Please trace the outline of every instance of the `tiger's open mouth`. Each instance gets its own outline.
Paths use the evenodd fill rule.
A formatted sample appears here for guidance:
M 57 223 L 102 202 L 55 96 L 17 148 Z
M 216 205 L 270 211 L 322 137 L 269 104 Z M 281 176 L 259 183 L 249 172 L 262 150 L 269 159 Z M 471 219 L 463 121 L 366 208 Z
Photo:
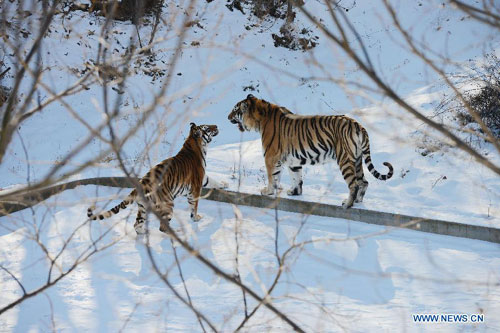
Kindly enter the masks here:
M 242 124 L 238 122 L 238 127 L 241 132 L 244 132 L 244 128 Z
M 237 124 L 240 131 L 243 132 L 246 130 L 244 128 L 240 121 L 236 120 L 237 119 L 233 119 L 232 118 L 231 123 L 236 124 Z

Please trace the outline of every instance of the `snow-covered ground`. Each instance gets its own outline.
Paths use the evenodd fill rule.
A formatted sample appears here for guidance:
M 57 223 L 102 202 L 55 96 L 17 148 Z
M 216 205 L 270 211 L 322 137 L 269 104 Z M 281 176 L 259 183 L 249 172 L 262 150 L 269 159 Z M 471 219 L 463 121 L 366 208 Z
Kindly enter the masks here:
M 330 78 L 341 78 L 362 84 L 370 84 L 319 31 L 319 45 L 308 53 L 274 47 L 269 33 L 279 31 L 280 21 L 256 21 L 215 1 L 198 3 L 184 46 L 161 105 L 122 148 L 125 166 L 138 175 L 179 149 L 191 121 L 217 124 L 221 130 L 208 151 L 208 172 L 212 177 L 229 182 L 229 189 L 258 194 L 266 178 L 259 138 L 256 133 L 241 133 L 226 118 L 235 103 L 251 93 L 301 114 L 346 114 L 360 121 L 370 133 L 372 159 L 377 170 L 386 173 L 381 162 L 388 161 L 395 167 L 394 177 L 385 183 L 367 175 L 370 184 L 364 202 L 355 207 L 441 219 L 500 228 L 500 178 L 456 149 L 445 149 L 423 156 L 420 147 L 425 127 L 379 96 L 369 95 L 362 99 L 351 90 L 344 90 Z M 305 242 L 289 254 L 286 270 L 272 294 L 274 304 L 308 331 L 349 331 L 500 330 L 499 259 L 500 247 L 496 244 L 375 226 L 349 221 L 278 212 L 278 253 L 283 254 L 288 247 Z M 113 245 L 91 257 L 53 287 L 0 315 L 0 331 L 94 331 L 143 330 L 202 331 L 192 312 L 180 302 L 152 269 L 144 238 L 137 238 L 132 228 L 135 208 L 109 220 L 80 227 L 57 262 L 64 271 L 101 234 L 109 230 L 97 246 Z M 51 256 L 59 252 L 63 240 L 85 221 L 86 208 L 98 198 L 98 207 L 109 207 L 127 192 L 90 186 L 62 193 L 35 207 L 0 219 L 0 265 L 10 271 L 0 270 L 0 309 L 23 293 L 9 273 L 15 275 L 29 293 L 46 283 L 49 263 L 33 235 L 37 231 Z M 205 219 L 196 224 L 189 222 L 185 200 L 177 200 L 174 227 L 206 256 L 227 272 L 235 273 L 235 225 L 238 231 L 238 267 L 242 281 L 262 293 L 261 287 L 269 287 L 278 267 L 275 255 L 276 212 L 240 207 L 243 218 L 236 221 L 233 206 L 203 200 L 199 208 Z M 42 178 L 91 134 L 78 116 L 94 127 L 106 120 L 101 84 L 94 84 L 73 96 L 64 97 L 65 104 L 56 102 L 21 124 L 0 166 L 0 186 L 3 193 Z M 349 15 L 381 74 L 415 107 L 429 116 L 447 91 L 436 76 L 424 69 L 411 53 L 399 46 L 400 39 L 375 2 L 349 6 Z M 162 271 L 169 269 L 169 279 L 180 294 L 186 293 L 173 256 L 175 247 L 192 302 L 220 331 L 233 331 L 243 319 L 244 309 L 241 290 L 213 274 L 157 230 L 158 222 L 153 218 L 150 245 Z M 63 19 L 59 15 L 44 41 L 42 82 L 57 93 L 77 81 L 83 69 L 96 58 L 103 18 L 78 11 Z M 440 52 L 444 47 L 455 61 L 481 61 L 482 43 L 486 38 L 491 48 L 498 49 L 498 40 L 485 27 L 459 15 L 439 3 L 399 4 L 398 11 L 406 26 Z M 109 89 L 109 106 L 119 99 L 120 116 L 112 123 L 118 137 L 134 127 L 167 78 L 160 76 L 154 79 L 144 73 L 145 59 L 138 57 L 120 95 Z M 336 164 L 305 167 L 303 200 L 340 204 L 348 190 Z M 153 69 L 167 73 L 186 3 L 168 4 L 163 13 L 169 26 L 159 26 Z M 411 315 L 425 313 L 485 314 L 484 324 L 415 324 Z M 137 31 L 129 22 L 114 22 L 108 43 L 112 61 L 120 62 L 130 39 Z M 245 327 L 252 331 L 291 331 L 288 326 L 262 307 Z M 124 174 L 111 152 L 95 165 L 73 175 L 72 179 Z M 107 148 L 106 144 L 92 136 L 89 144 L 56 174 L 60 175 L 77 168 Z M 324 4 L 310 1 L 305 6 L 331 26 Z M 500 163 L 491 146 L 481 147 L 496 164 Z M 43 102 L 52 96 L 47 89 L 41 89 L 37 98 Z M 298 15 L 298 27 L 315 28 Z M 150 34 L 150 25 L 139 29 L 143 39 Z M 291 182 L 285 171 L 282 181 L 285 191 Z M 256 302 L 247 296 L 249 310 Z M 100 134 L 109 139 L 107 129 Z
M 458 331 L 495 331 L 500 329 L 500 301 L 498 244 L 382 227 L 336 219 L 278 212 L 277 218 L 279 222 L 277 250 L 280 255 L 294 246 L 285 261 L 286 268 L 272 294 L 273 304 L 308 332 L 359 331 Z M 67 249 L 57 262 L 64 271 L 95 241 L 98 248 L 116 241 L 113 246 L 98 253 L 53 287 L 3 314 L 0 321 L 0 331 L 47 331 L 54 327 L 59 331 L 151 331 L 193 332 L 202 330 L 192 312 L 180 302 L 152 269 L 150 259 L 144 245 L 148 240 L 136 236 L 133 228 L 134 212 L 121 214 L 105 221 L 84 225 L 73 237 Z M 199 206 L 204 218 L 198 223 L 189 222 L 187 205 L 184 199 L 176 200 L 176 215 L 172 223 L 175 230 L 227 273 L 234 274 L 237 266 L 243 282 L 261 293 L 270 286 L 279 268 L 275 255 L 276 211 L 241 207 L 241 218 L 237 219 L 232 205 L 203 201 Z M 118 194 L 116 189 L 88 186 L 65 192 L 36 207 L 34 215 L 28 210 L 1 219 L 0 240 L 0 257 L 4 266 L 17 277 L 29 292 L 46 282 L 50 265 L 41 249 L 28 235 L 34 232 L 32 221 L 36 218 L 42 240 L 52 254 L 57 253 L 70 233 L 85 220 L 86 203 L 96 196 L 106 197 Z M 159 222 L 152 217 L 149 242 L 153 257 L 162 271 L 169 270 L 168 279 L 178 293 L 186 295 L 175 261 L 174 248 L 181 263 L 183 276 L 194 307 L 205 315 L 220 331 L 233 331 L 245 317 L 241 290 L 211 272 L 157 230 Z M 484 314 L 484 322 L 479 324 L 442 323 L 438 324 L 413 323 L 412 314 Z M 276 331 L 289 332 L 290 328 L 267 309 L 261 308 L 245 327 L 251 332 Z M 2 295 L 0 307 L 22 295 L 21 289 L 5 272 L 1 272 Z M 249 312 L 257 303 L 246 294 Z M 108 229 L 112 229 L 101 241 L 96 238 Z M 236 243 L 238 237 L 238 265 L 236 265 Z M 53 279 L 60 271 L 53 269 Z

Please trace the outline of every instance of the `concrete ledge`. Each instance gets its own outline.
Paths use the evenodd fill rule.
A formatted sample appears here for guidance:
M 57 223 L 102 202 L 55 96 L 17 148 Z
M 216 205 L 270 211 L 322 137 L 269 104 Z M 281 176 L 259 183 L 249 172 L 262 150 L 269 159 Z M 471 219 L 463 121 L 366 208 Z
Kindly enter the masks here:
M 0 200 L 0 217 L 10 214 L 37 204 L 65 190 L 73 189 L 81 185 L 98 185 L 123 188 L 132 188 L 135 180 L 137 183 L 138 179 L 130 179 L 126 177 L 99 177 L 95 178 L 72 181 L 67 183 L 55 185 L 48 187 L 31 191 L 27 191 L 21 194 L 9 196 L 9 200 Z M 8 194 L 3 195 L 8 197 Z
M 220 190 L 210 190 L 204 189 L 202 193 L 204 199 L 240 205 L 281 210 L 290 212 L 330 217 L 340 218 L 373 224 L 403 228 L 437 234 L 481 240 L 500 244 L 500 229 L 489 227 L 458 223 L 454 222 L 389 213 L 356 208 L 351 208 L 346 210 L 339 206 L 317 203 L 285 198 L 277 198 L 259 195 Z M 82 185 L 97 185 L 126 188 L 131 188 L 138 179 L 129 179 L 125 177 L 99 177 L 74 181 L 45 188 L 17 196 L 8 202 L 0 201 L 0 216 L 7 215 L 34 205 L 62 191 Z
M 379 225 L 403 228 L 437 234 L 487 241 L 496 243 L 500 243 L 500 229 L 494 228 L 426 218 L 354 208 L 344 209 L 340 206 L 310 202 L 285 198 L 274 198 L 265 196 L 227 191 L 215 190 L 205 199 L 241 205 L 263 208 L 268 208 L 297 213 L 339 218 Z

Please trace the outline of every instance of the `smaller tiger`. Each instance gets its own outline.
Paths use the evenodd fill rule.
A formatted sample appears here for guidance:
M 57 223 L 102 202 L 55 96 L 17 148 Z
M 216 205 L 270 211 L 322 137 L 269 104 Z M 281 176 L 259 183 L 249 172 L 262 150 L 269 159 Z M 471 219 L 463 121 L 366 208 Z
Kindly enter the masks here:
M 207 146 L 218 133 L 217 125 L 198 125 L 191 123 L 190 132 L 181 149 L 176 156 L 167 159 L 156 165 L 139 181 L 141 194 L 135 188 L 120 204 L 105 212 L 98 214 L 93 214 L 93 207 L 88 208 L 87 216 L 92 220 L 109 218 L 135 201 L 139 207 L 134 227 L 138 235 L 146 232 L 145 218 L 147 213 L 146 208 L 147 204 L 143 200 L 143 196 L 160 216 L 160 231 L 167 232 L 167 226 L 172 217 L 174 200 L 179 195 L 187 196 L 191 211 L 191 220 L 198 221 L 203 217 L 197 213 L 199 199 L 202 187 L 215 188 L 225 188 L 229 185 L 225 182 L 217 182 L 207 176 L 205 171 Z

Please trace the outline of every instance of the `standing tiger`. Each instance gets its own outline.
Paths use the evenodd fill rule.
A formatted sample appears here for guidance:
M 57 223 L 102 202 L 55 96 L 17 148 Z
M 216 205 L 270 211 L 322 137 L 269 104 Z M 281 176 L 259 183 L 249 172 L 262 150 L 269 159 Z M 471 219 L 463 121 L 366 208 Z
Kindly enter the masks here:
M 322 116 L 318 115 L 308 116 L 297 115 L 284 108 L 255 97 L 250 94 L 247 98 L 237 103 L 228 117 L 231 123 L 237 124 L 240 131 L 253 130 L 260 131 L 268 179 L 268 185 L 260 191 L 265 195 L 273 195 L 279 187 L 281 170 L 283 165 L 288 166 L 292 181 L 292 188 L 287 191 L 288 195 L 302 195 L 302 166 L 306 164 L 319 164 L 336 160 L 349 189 L 349 197 L 341 203 L 344 208 L 350 208 L 354 202 L 362 202 L 368 185 L 363 173 L 362 162 L 363 156 L 369 171 L 374 177 L 380 180 L 387 180 L 393 176 L 393 166 L 387 162 L 382 163 L 390 169 L 385 176 L 376 171 L 371 161 L 368 132 L 357 121 L 345 116 Z
M 146 232 L 145 220 L 147 212 L 146 208 L 147 204 L 143 202 L 142 197 L 146 198 L 151 206 L 161 216 L 160 231 L 166 232 L 168 223 L 172 218 L 174 199 L 180 195 L 187 196 L 191 211 L 191 220 L 198 221 L 203 217 L 197 214 L 198 202 L 202 187 L 217 188 L 227 188 L 227 183 L 223 182 L 219 183 L 208 177 L 205 172 L 207 144 L 211 142 L 212 138 L 218 134 L 217 125 L 198 125 L 191 123 L 190 133 L 183 146 L 176 156 L 166 159 L 151 169 L 139 182 L 141 186 L 141 195 L 135 189 L 118 205 L 110 210 L 100 214 L 93 214 L 92 207 L 88 208 L 87 215 L 92 220 L 109 218 L 134 201 L 138 203 L 138 211 L 134 227 L 137 233 L 141 234 Z

